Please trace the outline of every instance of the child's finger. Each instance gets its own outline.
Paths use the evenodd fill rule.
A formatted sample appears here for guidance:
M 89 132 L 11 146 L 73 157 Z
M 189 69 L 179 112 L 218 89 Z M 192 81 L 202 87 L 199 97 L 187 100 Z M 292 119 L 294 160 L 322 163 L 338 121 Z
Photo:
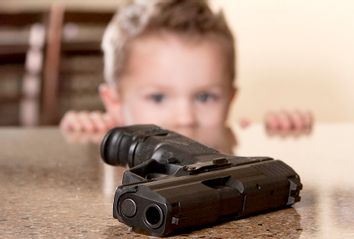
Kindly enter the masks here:
M 289 111 L 289 116 L 291 121 L 293 132 L 296 134 L 301 132 L 302 130 L 303 132 L 304 124 L 302 116 L 302 113 L 300 111 L 296 110 L 292 111 Z
M 95 111 L 91 113 L 89 115 L 94 127 L 94 130 L 100 132 L 106 131 L 109 127 L 104 119 L 104 115 L 102 112 Z
M 275 113 L 271 111 L 270 111 L 266 113 L 264 119 L 265 126 L 268 133 L 275 133 L 280 127 L 279 120 L 277 118 Z
M 118 125 L 115 119 L 111 115 L 107 114 L 103 114 L 102 118 L 105 123 L 105 124 L 108 130 L 109 129 L 110 129 Z
M 283 110 L 284 111 L 280 111 L 276 116 L 279 122 L 280 128 L 279 126 L 279 130 L 282 135 L 286 135 L 290 133 L 293 129 L 293 124 L 292 119 L 290 115 L 287 111 Z
M 304 111 L 303 113 L 302 111 L 301 117 L 302 115 L 303 126 L 303 130 L 307 132 L 308 134 L 311 131 L 313 123 L 313 116 L 311 112 L 309 111 Z
M 95 129 L 93 121 L 92 121 L 90 116 L 88 112 L 84 111 L 78 113 L 77 117 L 80 129 L 85 132 L 94 132 Z
M 80 123 L 78 119 L 77 113 L 73 111 L 70 111 L 66 113 L 60 123 L 60 128 L 65 131 L 81 131 L 81 127 Z

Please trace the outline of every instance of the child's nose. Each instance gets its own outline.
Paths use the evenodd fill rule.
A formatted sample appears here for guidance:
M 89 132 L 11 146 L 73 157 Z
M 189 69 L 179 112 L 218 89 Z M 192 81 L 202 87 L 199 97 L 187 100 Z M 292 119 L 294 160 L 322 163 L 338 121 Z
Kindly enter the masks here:
M 194 127 L 197 123 L 196 111 L 193 106 L 194 105 L 189 102 L 183 102 L 177 106 L 175 110 L 176 110 L 174 116 L 175 125 L 176 127 L 181 128 Z

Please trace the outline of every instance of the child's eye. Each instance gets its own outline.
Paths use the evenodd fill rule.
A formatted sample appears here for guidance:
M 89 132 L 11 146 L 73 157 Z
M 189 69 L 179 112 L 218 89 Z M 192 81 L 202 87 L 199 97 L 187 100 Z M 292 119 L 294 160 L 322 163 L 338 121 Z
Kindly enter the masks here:
M 206 102 L 218 100 L 216 99 L 218 98 L 216 94 L 211 93 L 207 92 L 203 92 L 196 95 L 196 100 L 202 103 L 206 103 Z
M 166 97 L 164 94 L 160 93 L 154 93 L 156 94 L 152 94 L 148 96 L 148 100 L 149 99 L 155 103 L 161 103 Z

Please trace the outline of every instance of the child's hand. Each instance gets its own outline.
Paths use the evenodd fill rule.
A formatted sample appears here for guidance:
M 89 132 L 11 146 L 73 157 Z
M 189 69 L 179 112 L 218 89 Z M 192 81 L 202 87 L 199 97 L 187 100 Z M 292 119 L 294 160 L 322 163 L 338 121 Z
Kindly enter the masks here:
M 296 110 L 290 111 L 286 111 L 270 111 L 265 114 L 264 119 L 264 125 L 266 130 L 269 135 L 276 135 L 285 136 L 292 135 L 296 136 L 297 135 L 301 135 L 310 133 L 312 128 L 313 122 L 313 117 L 311 112 L 307 111 L 300 111 Z M 242 118 L 239 123 L 241 128 L 246 128 L 252 123 L 249 119 Z
M 113 117 L 106 113 L 101 112 L 97 111 L 92 112 L 82 111 L 78 112 L 74 111 L 70 111 L 65 114 L 60 123 L 60 127 L 63 131 L 70 132 L 83 132 L 87 133 L 100 132 L 105 132 L 110 129 L 117 125 L 117 124 Z
M 313 116 L 311 112 L 307 111 L 302 111 L 295 110 L 291 111 L 271 111 L 266 113 L 264 119 L 264 124 L 267 131 L 271 136 L 275 134 L 283 136 L 291 135 L 295 135 L 306 134 L 310 133 L 312 128 L 313 122 Z

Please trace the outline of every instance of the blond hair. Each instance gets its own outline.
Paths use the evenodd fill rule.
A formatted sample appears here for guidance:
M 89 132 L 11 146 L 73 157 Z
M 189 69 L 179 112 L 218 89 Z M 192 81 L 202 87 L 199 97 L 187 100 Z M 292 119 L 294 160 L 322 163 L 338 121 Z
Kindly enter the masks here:
M 114 84 L 124 72 L 125 67 L 129 53 L 129 44 L 134 40 L 144 35 L 165 31 L 183 35 L 203 38 L 210 35 L 216 36 L 222 40 L 226 59 L 228 72 L 232 81 L 235 77 L 235 49 L 233 36 L 226 22 L 222 12 L 215 13 L 211 9 L 208 4 L 207 0 L 126 0 L 121 3 L 117 12 L 106 29 L 102 42 L 102 47 L 104 54 L 104 74 L 106 82 L 110 84 Z

